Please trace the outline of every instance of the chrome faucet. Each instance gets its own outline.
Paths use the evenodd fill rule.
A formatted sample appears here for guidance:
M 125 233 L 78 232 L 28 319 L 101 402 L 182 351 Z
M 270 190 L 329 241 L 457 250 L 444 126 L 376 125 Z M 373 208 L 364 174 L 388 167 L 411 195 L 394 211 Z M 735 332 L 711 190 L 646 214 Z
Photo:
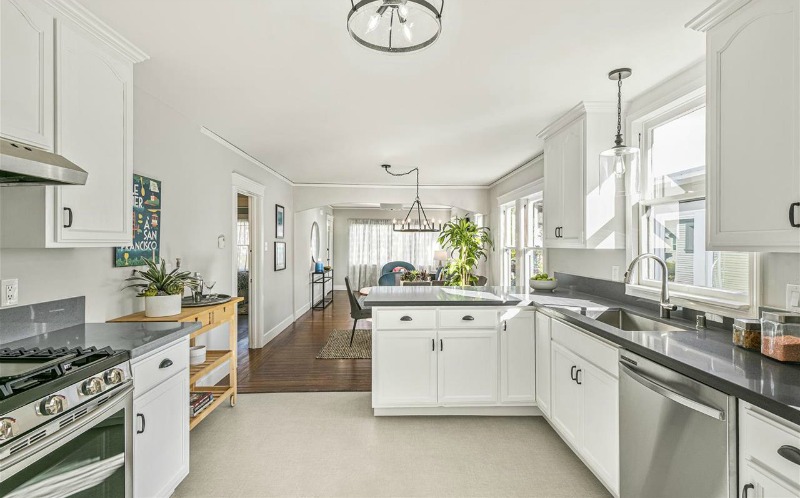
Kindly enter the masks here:
M 630 284 L 636 265 L 640 260 L 648 258 L 655 260 L 662 268 L 661 294 L 660 307 L 660 318 L 670 318 L 671 311 L 677 310 L 677 306 L 670 303 L 667 278 L 668 278 L 668 270 L 665 261 L 657 255 L 650 253 L 644 253 L 637 256 L 633 259 L 624 275 L 625 284 Z

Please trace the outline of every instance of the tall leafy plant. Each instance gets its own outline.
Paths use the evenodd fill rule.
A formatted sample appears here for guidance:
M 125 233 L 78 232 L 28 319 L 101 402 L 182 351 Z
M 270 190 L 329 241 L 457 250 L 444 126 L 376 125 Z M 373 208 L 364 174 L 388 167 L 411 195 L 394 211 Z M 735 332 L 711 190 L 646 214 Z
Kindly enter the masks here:
M 490 236 L 490 229 L 486 227 L 479 227 L 464 216 L 444 224 L 438 240 L 439 244 L 445 249 L 449 251 L 451 258 L 445 270 L 448 285 L 462 286 L 473 285 L 477 283 L 478 277 L 473 273 L 481 259 L 486 260 L 486 250 L 493 246 Z

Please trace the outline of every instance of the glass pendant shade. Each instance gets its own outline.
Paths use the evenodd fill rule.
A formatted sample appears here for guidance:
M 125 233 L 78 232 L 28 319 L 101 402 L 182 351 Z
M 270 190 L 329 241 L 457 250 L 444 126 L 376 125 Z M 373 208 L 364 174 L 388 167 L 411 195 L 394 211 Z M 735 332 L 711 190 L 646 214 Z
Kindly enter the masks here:
M 630 68 L 621 68 L 611 71 L 608 75 L 609 79 L 617 81 L 617 89 L 618 87 L 617 123 L 615 145 L 611 148 L 600 153 L 600 158 L 601 174 L 610 174 L 612 171 L 617 177 L 621 177 L 625 175 L 628 165 L 638 160 L 639 149 L 635 147 L 625 146 L 622 135 L 622 121 L 621 117 L 622 105 L 622 97 L 621 92 L 622 84 L 622 80 L 630 76 L 632 72 Z
M 362 46 L 385 53 L 406 53 L 420 50 L 434 43 L 441 33 L 441 16 L 444 0 L 363 0 L 359 1 L 351 0 L 352 8 L 347 17 L 347 27 L 351 37 Z

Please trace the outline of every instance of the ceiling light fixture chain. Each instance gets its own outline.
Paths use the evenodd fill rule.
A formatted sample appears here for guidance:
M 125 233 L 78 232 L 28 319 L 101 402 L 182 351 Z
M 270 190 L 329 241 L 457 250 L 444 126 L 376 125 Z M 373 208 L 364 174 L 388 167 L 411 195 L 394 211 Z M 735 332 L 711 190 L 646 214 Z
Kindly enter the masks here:
M 613 147 L 605 151 L 600 154 L 601 167 L 601 175 L 604 175 L 607 170 L 613 170 L 617 177 L 623 177 L 627 168 L 626 164 L 638 161 L 639 149 L 635 147 L 625 146 L 622 131 L 622 80 L 628 78 L 632 73 L 631 68 L 619 68 L 608 73 L 608 79 L 617 81 L 617 122 L 616 133 Z M 601 177 L 601 183 L 605 178 Z
M 381 167 L 389 174 L 396 177 L 400 177 L 408 175 L 412 173 L 416 173 L 416 194 L 415 199 L 405 217 L 399 221 L 392 219 L 393 231 L 400 232 L 440 232 L 443 224 L 435 219 L 429 220 L 428 219 L 419 197 L 419 168 L 414 168 L 403 173 L 395 173 L 390 171 L 391 165 L 384 164 Z M 411 215 L 416 209 L 416 223 L 412 220 Z

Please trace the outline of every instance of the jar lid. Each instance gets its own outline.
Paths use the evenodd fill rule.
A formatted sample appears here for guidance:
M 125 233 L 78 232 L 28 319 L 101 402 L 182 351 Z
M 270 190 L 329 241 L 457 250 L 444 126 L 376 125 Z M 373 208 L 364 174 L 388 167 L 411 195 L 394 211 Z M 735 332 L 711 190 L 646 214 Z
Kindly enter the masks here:
M 771 312 L 764 311 L 762 314 L 762 320 L 780 323 L 800 323 L 800 314 L 785 312 Z
M 761 321 L 757 319 L 746 319 L 738 318 L 734 320 L 734 327 L 740 328 L 746 330 L 761 330 Z

